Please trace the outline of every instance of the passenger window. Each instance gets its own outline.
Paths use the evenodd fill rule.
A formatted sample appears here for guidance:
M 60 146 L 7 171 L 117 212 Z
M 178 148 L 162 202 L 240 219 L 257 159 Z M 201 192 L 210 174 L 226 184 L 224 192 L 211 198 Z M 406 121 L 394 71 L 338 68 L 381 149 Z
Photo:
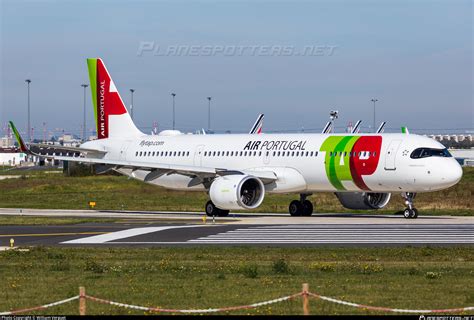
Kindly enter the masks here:
M 138 156 L 138 150 L 136 153 L 136 156 Z
M 316 151 L 315 154 L 316 158 L 318 155 L 318 151 Z
M 275 158 L 276 155 L 276 151 L 273 151 L 273 155 Z
M 313 155 L 313 151 L 311 151 L 310 154 L 311 158 Z M 330 152 L 330 155 L 332 155 L 332 152 Z
M 262 154 L 262 152 L 260 150 L 258 155 L 261 156 Z

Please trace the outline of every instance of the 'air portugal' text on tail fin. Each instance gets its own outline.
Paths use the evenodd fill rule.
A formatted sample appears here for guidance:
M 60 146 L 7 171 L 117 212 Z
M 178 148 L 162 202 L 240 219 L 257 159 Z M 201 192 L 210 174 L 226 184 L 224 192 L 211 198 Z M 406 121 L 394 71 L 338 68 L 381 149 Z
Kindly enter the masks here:
M 130 117 L 113 81 L 110 76 L 102 60 L 98 58 L 87 59 L 92 97 L 96 121 L 97 135 L 98 139 L 134 137 L 142 134 L 137 128 Z

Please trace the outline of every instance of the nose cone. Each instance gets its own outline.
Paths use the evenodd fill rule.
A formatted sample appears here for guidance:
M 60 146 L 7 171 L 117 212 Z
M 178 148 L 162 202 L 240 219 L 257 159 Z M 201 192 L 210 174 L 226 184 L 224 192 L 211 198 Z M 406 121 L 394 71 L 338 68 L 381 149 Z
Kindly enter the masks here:
M 447 165 L 444 171 L 443 169 L 443 177 L 444 183 L 448 186 L 452 186 L 458 183 L 461 179 L 463 174 L 463 170 L 459 163 L 456 160 L 452 159 L 448 166 Z

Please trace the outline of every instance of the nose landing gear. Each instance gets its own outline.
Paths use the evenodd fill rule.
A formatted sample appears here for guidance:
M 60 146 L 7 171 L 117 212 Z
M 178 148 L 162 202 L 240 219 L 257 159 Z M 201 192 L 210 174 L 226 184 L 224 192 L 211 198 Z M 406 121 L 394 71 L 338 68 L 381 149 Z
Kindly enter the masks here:
M 401 194 L 403 195 L 402 196 L 405 200 L 407 207 L 404 211 L 404 217 L 408 219 L 414 219 L 418 217 L 418 211 L 413 205 L 413 201 L 416 195 L 416 193 L 406 192 Z
M 312 203 L 308 200 L 307 201 L 306 197 L 312 194 L 300 194 L 300 200 L 294 200 L 290 203 L 289 208 L 289 212 L 291 216 L 311 216 L 313 212 L 313 207 Z

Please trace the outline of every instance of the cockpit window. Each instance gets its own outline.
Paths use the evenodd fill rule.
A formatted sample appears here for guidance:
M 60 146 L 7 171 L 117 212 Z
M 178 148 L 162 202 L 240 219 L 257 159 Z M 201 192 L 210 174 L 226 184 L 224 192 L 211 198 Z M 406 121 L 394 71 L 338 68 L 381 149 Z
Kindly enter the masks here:
M 434 156 L 435 157 L 452 157 L 452 156 L 447 149 L 447 148 L 443 149 L 425 148 L 417 148 L 411 153 L 410 158 L 414 159 L 430 157 Z

